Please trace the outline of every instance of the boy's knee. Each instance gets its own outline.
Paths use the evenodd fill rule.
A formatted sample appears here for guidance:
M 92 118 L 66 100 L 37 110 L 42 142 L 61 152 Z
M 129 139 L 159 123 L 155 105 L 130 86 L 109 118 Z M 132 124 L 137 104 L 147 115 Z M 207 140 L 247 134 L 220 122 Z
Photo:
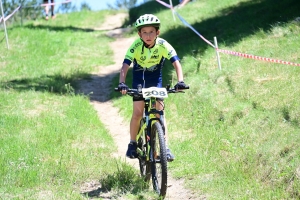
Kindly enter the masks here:
M 132 118 L 132 120 L 138 121 L 142 118 L 142 114 L 137 113 L 133 113 Z

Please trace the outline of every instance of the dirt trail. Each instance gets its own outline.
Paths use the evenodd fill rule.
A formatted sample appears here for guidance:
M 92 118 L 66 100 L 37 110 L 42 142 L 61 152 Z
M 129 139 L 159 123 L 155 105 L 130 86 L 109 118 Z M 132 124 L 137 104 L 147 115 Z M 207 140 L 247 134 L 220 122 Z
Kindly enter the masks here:
M 84 80 L 80 82 L 80 90 L 81 92 L 90 96 L 91 103 L 96 110 L 100 119 L 112 136 L 118 148 L 117 153 L 113 156 L 119 157 L 138 169 L 138 160 L 134 159 L 127 159 L 125 156 L 129 139 L 129 124 L 123 121 L 123 119 L 119 114 L 119 110 L 115 107 L 109 99 L 109 95 L 110 91 L 105 88 L 110 88 L 113 78 L 119 75 L 119 71 L 127 49 L 136 38 L 123 38 L 121 33 L 129 29 L 119 29 L 127 15 L 128 14 L 119 14 L 107 18 L 103 26 L 96 29 L 97 30 L 112 30 L 107 32 L 107 35 L 115 37 L 117 39 L 109 45 L 114 52 L 114 60 L 116 64 L 105 67 L 99 67 L 99 71 L 94 73 L 89 80 Z M 168 179 L 168 187 L 166 199 L 174 200 L 183 199 L 197 199 L 190 193 L 192 192 L 184 188 L 184 180 L 177 180 L 171 177 L 171 174 Z M 90 191 L 97 189 L 100 185 L 96 180 L 95 182 L 87 184 L 91 186 L 86 186 L 84 190 L 87 192 L 89 187 Z M 108 199 L 114 198 L 108 194 L 100 194 L 101 198 Z M 206 199 L 204 198 L 196 198 L 199 199 Z M 124 197 L 120 198 L 124 200 Z

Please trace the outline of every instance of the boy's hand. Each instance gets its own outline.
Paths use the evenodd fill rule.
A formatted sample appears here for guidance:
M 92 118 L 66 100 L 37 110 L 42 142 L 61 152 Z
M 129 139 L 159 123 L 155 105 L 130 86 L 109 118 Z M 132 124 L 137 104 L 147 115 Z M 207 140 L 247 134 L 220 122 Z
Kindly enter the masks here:
M 184 81 L 181 81 L 177 83 L 174 87 L 176 90 L 185 89 L 187 88 L 186 83 L 185 85 Z
M 125 91 L 125 95 L 127 90 L 128 90 L 128 86 L 123 82 L 121 82 L 120 84 L 119 82 L 118 89 L 121 93 L 122 92 L 123 95 L 123 92 L 122 91 Z

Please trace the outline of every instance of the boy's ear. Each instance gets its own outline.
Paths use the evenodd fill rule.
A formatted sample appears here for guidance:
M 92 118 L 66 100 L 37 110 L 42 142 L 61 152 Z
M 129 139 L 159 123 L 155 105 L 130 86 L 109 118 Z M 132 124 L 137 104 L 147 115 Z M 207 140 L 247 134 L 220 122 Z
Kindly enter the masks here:
M 157 30 L 157 35 L 161 34 L 160 33 L 160 30 Z
M 141 34 L 140 30 L 139 32 L 138 30 L 138 34 L 141 38 L 142 37 Z

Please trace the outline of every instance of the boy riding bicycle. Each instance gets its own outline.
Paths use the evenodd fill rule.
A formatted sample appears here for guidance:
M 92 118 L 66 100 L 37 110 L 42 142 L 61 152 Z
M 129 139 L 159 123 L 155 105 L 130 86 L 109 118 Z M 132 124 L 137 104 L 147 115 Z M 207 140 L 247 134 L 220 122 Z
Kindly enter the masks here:
M 154 87 L 162 87 L 162 70 L 165 59 L 170 60 L 176 71 L 178 82 L 174 87 L 178 89 L 184 89 L 186 86 L 183 80 L 183 75 L 182 68 L 175 50 L 166 40 L 158 37 L 160 33 L 160 20 L 155 15 L 149 14 L 141 15 L 136 21 L 135 26 L 136 27 L 140 38 L 136 39 L 127 51 L 120 73 L 118 89 L 122 94 L 126 94 L 128 87 L 125 83 L 127 72 L 132 62 L 133 64 L 133 75 L 132 88 L 137 89 L 139 83 L 143 88 Z M 137 146 L 136 138 L 139 127 L 139 122 L 143 116 L 144 104 L 144 98 L 137 98 L 133 97 L 133 112 L 130 124 L 130 141 L 126 155 L 128 158 L 136 158 L 137 154 L 136 150 Z M 173 161 L 175 158 L 167 146 L 167 155 L 168 161 Z M 161 99 L 157 101 L 156 106 L 158 110 L 163 110 L 163 100 Z M 167 127 L 165 122 L 166 131 L 165 135 L 167 138 Z

